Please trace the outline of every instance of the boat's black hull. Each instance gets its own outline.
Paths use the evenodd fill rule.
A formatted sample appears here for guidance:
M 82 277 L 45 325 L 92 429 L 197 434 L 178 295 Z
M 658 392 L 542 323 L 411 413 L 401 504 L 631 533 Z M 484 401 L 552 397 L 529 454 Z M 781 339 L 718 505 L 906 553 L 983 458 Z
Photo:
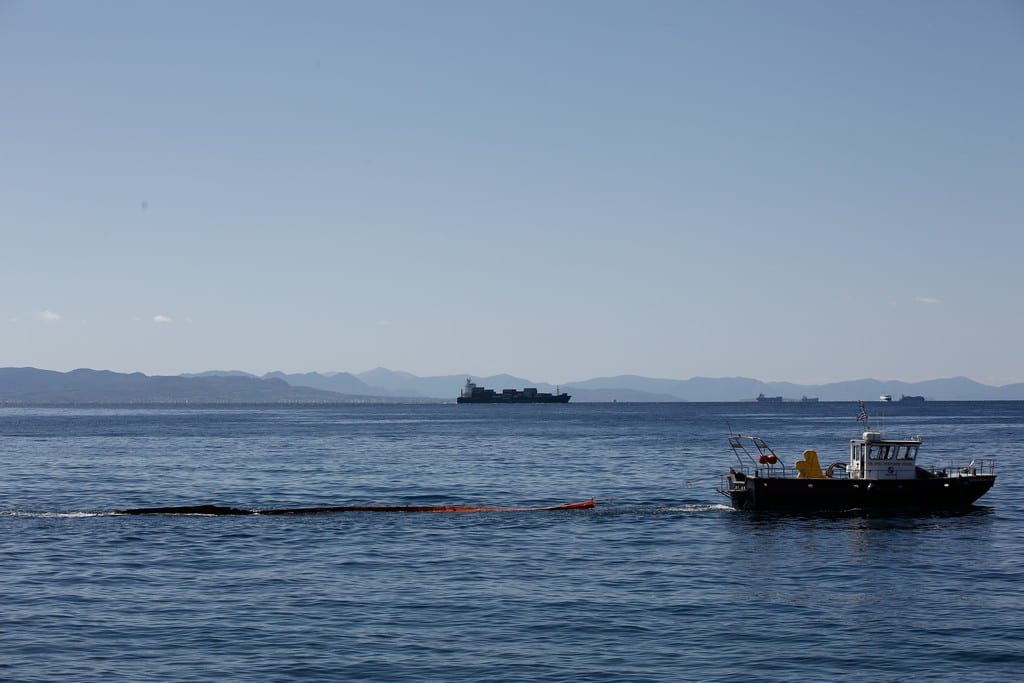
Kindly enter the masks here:
M 745 510 L 822 510 L 837 511 L 855 509 L 950 509 L 969 506 L 988 491 L 995 482 L 995 475 L 980 475 L 899 480 L 813 479 L 803 478 L 747 477 L 738 487 L 734 484 L 728 491 L 733 507 Z
M 568 403 L 571 397 L 570 395 L 564 394 L 548 396 L 515 396 L 511 398 L 498 394 L 493 397 L 489 398 L 465 397 L 461 396 L 457 398 L 457 403 L 461 404 L 468 403 L 489 403 L 505 404 L 512 403 L 519 404 L 542 403 Z

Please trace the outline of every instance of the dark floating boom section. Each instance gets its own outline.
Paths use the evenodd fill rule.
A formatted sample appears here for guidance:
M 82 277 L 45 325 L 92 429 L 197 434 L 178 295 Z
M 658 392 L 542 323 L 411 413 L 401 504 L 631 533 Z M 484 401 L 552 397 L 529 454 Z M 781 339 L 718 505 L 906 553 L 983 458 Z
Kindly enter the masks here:
M 358 505 L 291 508 L 247 509 L 207 504 L 201 505 L 136 508 L 117 510 L 115 514 L 136 515 L 159 515 L 163 514 L 182 515 L 238 516 L 247 515 L 304 515 L 334 513 L 358 512 L 409 513 L 464 513 L 487 512 L 522 512 L 588 509 L 595 507 L 595 498 L 589 500 L 542 507 L 515 507 L 464 505 Z

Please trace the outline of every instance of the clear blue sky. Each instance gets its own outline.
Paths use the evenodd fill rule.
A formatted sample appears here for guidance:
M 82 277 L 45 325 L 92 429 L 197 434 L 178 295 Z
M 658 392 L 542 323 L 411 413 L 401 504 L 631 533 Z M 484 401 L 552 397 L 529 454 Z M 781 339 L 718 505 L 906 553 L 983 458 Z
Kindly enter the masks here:
M 554 383 L 625 373 L 659 377 L 742 376 L 813 383 L 867 377 L 913 381 L 961 374 L 992 385 L 1024 381 L 1024 4 L 1016 0 L 855 2 L 784 1 L 318 2 L 39 2 L 0 2 L 0 366 L 81 367 L 162 374 L 218 369 L 357 372 L 380 366 L 421 375 L 507 373 Z

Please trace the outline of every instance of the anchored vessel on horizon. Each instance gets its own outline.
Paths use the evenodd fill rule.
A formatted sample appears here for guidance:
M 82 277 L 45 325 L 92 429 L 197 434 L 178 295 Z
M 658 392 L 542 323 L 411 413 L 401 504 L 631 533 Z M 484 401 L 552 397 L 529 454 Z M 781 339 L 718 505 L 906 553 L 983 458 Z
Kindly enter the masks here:
M 801 459 L 789 468 L 760 437 L 736 434 L 729 437 L 729 443 L 739 462 L 739 469 L 731 467 L 723 476 L 719 492 L 730 498 L 733 507 L 746 510 L 844 510 L 955 509 L 970 506 L 993 486 L 996 480 L 994 459 L 975 458 L 968 465 L 929 470 L 916 464 L 923 438 L 919 436 L 897 439 L 886 438 L 867 424 L 867 415 L 862 405 L 858 420 L 866 423 L 862 438 L 850 440 L 848 461 L 835 461 L 822 470 L 815 450 L 805 450 Z
M 468 378 L 456 403 L 568 403 L 571 397 L 566 393 L 556 393 L 540 392 L 535 388 L 524 388 L 523 390 L 505 389 L 499 393 L 494 390 L 478 386 Z

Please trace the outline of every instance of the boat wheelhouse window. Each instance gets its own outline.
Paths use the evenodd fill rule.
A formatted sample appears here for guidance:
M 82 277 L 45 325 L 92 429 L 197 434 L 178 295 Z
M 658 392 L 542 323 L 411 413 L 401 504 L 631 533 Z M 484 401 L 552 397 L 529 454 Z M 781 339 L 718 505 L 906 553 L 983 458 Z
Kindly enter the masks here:
M 915 460 L 918 452 L 918 445 L 877 444 L 879 445 L 867 445 L 867 458 L 870 460 Z
M 898 458 L 905 460 L 915 460 L 917 455 L 917 446 L 899 446 L 899 453 Z
M 868 447 L 868 458 L 872 460 L 878 460 L 891 459 L 890 448 L 888 445 L 872 445 Z

